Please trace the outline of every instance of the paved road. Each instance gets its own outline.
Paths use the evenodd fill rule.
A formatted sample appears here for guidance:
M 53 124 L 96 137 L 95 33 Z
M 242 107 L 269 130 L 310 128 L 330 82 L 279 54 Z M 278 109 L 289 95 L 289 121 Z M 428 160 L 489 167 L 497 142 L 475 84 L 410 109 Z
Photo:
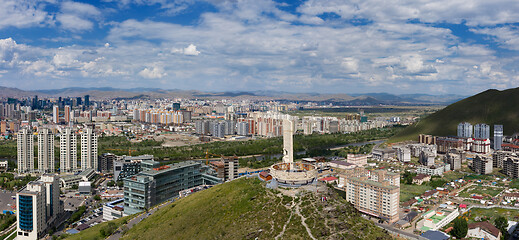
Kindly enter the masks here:
M 167 201 L 167 202 L 161 204 L 157 206 L 150 210 L 149 211 L 148 213 L 144 212 L 130 220 L 128 223 L 124 225 L 125 227 L 126 225 L 127 229 L 131 229 L 133 226 L 141 221 L 145 218 L 154 213 L 159 209 L 168 205 L 172 203 L 171 201 Z M 117 240 L 121 238 L 122 237 L 122 233 L 121 231 L 123 226 L 121 226 L 117 231 L 108 238 L 108 240 Z
M 17 233 L 17 231 L 13 231 L 10 235 L 5 238 L 5 239 L 9 239 L 12 235 Z
M 390 226 L 377 223 L 374 224 L 381 228 L 382 228 L 393 234 L 403 238 L 410 239 L 423 240 L 427 240 L 426 238 L 410 233 L 404 231 Z

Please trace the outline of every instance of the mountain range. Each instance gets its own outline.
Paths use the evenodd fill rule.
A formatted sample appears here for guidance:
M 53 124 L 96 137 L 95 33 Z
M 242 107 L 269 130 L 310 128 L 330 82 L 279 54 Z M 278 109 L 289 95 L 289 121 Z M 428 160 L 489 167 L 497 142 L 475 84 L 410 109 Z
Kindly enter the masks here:
M 491 138 L 494 126 L 494 124 L 503 125 L 505 135 L 510 135 L 519 132 L 519 88 L 500 90 L 490 89 L 452 104 L 422 119 L 418 122 L 404 129 L 389 141 L 396 142 L 406 140 L 417 140 L 419 134 L 431 134 L 437 136 L 457 135 L 457 125 L 462 122 L 468 122 L 474 125 L 480 123 L 484 123 L 490 125 L 491 129 Z
M 308 93 L 295 93 L 276 91 L 237 91 L 215 92 L 206 92 L 194 90 L 189 90 L 171 89 L 167 90 L 158 88 L 134 88 L 126 89 L 106 87 L 94 88 L 84 88 L 78 87 L 44 90 L 33 90 L 27 91 L 16 88 L 0 87 L 0 97 L 31 97 L 37 95 L 40 97 L 77 97 L 88 95 L 94 100 L 111 99 L 145 99 L 166 98 L 211 99 L 232 99 L 269 100 L 307 102 L 321 102 L 326 104 L 343 105 L 446 105 L 464 98 L 463 96 L 457 95 L 445 95 L 411 94 L 397 95 L 386 93 L 344 94 Z

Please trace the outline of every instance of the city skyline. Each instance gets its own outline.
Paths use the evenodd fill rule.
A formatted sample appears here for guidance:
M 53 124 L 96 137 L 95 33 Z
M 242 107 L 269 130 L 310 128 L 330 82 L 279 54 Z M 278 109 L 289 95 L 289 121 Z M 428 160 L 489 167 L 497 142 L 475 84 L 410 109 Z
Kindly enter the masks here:
M 32 2 L 3 0 L 0 14 L 0 85 L 28 90 L 73 87 L 121 87 L 128 88 L 151 87 L 170 89 L 213 91 L 241 91 L 270 90 L 294 92 L 345 93 L 389 92 L 393 94 L 412 93 L 451 94 L 470 95 L 491 88 L 501 89 L 517 87 L 518 44 L 519 2 L 503 0 L 497 3 L 485 1 L 436 1 L 427 3 L 410 1 L 390 3 L 371 0 L 360 3 L 328 1 L 160 1 L 40 1 Z

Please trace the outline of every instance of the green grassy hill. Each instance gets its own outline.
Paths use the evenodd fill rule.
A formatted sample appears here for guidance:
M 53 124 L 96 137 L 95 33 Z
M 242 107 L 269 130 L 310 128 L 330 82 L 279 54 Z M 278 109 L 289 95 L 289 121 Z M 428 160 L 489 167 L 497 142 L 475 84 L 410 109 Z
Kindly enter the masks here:
M 441 110 L 424 118 L 417 123 L 408 127 L 390 139 L 390 142 L 395 142 L 407 140 L 417 140 L 419 134 L 430 134 L 439 136 L 456 135 L 457 125 L 461 122 L 468 122 L 472 124 L 485 123 L 491 126 L 491 132 L 493 132 L 493 124 L 503 124 L 505 135 L 511 135 L 519 131 L 519 88 L 500 91 L 491 89 L 452 104 Z
M 261 181 L 255 179 L 241 179 L 216 186 L 210 189 L 193 194 L 161 209 L 126 232 L 122 239 L 257 239 L 273 239 L 277 236 L 281 239 L 311 239 L 302 221 L 306 223 L 311 234 L 318 239 L 392 239 L 388 233 L 361 217 L 351 204 L 347 203 L 332 190 L 326 187 L 319 194 L 328 196 L 328 202 L 322 202 L 317 194 L 304 191 L 297 198 L 284 195 L 279 191 L 266 189 Z

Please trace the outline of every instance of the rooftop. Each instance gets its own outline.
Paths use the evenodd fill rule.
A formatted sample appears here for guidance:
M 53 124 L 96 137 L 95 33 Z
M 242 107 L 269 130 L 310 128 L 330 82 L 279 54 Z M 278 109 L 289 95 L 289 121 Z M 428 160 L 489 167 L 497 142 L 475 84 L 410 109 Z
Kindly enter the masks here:
M 498 237 L 500 233 L 500 230 L 498 229 L 493 225 L 487 221 L 483 221 L 485 222 L 477 222 L 469 224 L 468 225 L 468 229 L 471 229 L 478 228 L 482 229 L 496 237 Z
M 388 189 L 390 190 L 399 189 L 399 187 L 392 185 L 384 185 L 383 183 L 371 180 L 362 180 L 361 178 L 355 177 L 353 177 L 349 179 L 352 181 L 354 181 L 364 183 L 368 185 L 376 186 L 376 187 Z

